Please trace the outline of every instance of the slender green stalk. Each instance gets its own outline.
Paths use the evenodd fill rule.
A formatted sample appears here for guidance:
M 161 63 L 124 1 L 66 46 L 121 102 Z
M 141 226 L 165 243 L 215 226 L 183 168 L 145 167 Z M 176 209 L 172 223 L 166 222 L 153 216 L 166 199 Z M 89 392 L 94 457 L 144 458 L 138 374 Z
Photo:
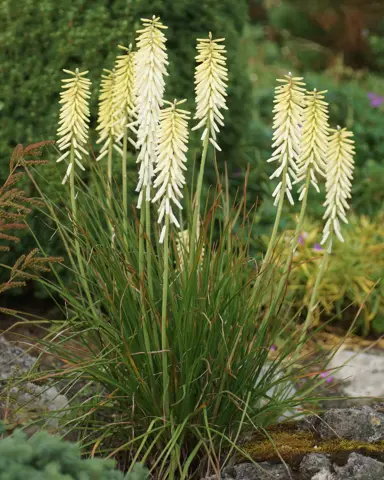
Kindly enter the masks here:
M 70 174 L 70 192 L 72 215 L 74 237 L 75 249 L 79 268 L 81 276 L 81 282 L 87 298 L 89 305 L 92 310 L 94 316 L 98 321 L 98 316 L 94 306 L 87 281 L 84 267 L 83 260 L 81 253 L 80 244 L 78 239 L 77 216 L 76 194 L 75 191 L 75 154 L 73 145 L 72 144 L 70 154 L 70 162 L 72 166 Z
M 151 223 L 150 202 L 146 200 L 145 205 L 145 213 L 146 217 L 145 226 L 147 244 L 146 247 L 147 274 L 148 282 L 148 288 L 152 300 L 153 298 L 153 291 L 152 268 L 152 255 L 151 232 Z
M 197 225 L 200 214 L 200 203 L 202 186 L 205 166 L 208 149 L 209 141 L 209 125 L 207 125 L 208 132 L 207 133 L 203 143 L 203 149 L 201 161 L 196 190 L 193 217 L 192 229 L 190 241 L 190 259 L 189 266 L 191 271 L 195 254 L 195 249 L 197 230 Z
M 127 179 L 127 146 L 128 130 L 125 126 L 123 141 L 122 169 L 122 173 L 123 203 L 123 208 L 124 218 L 123 223 L 125 236 L 128 228 L 128 202 Z
M 168 286 L 169 264 L 169 216 L 166 214 L 166 231 L 164 241 L 164 258 L 163 281 L 162 304 L 161 334 L 162 359 L 163 381 L 163 406 L 165 418 L 168 418 L 169 412 L 169 381 L 167 345 L 167 306 Z
M 150 355 L 151 349 L 147 325 L 147 315 L 145 305 L 145 299 L 144 286 L 145 274 L 144 270 L 145 266 L 144 243 L 144 231 L 145 213 L 144 208 L 141 208 L 140 224 L 139 229 L 139 270 L 140 292 L 140 298 L 141 310 L 143 326 L 143 332 L 146 351 L 148 355 L 148 361 L 150 365 L 152 373 L 154 372 L 153 367 L 153 363 L 151 353 Z
M 273 299 L 267 314 L 265 320 L 268 320 L 275 312 L 276 307 L 280 301 L 283 290 L 289 275 L 291 262 L 292 262 L 293 255 L 297 248 L 299 236 L 302 229 L 304 219 L 307 205 L 308 193 L 310 181 L 310 169 L 308 169 L 305 185 L 305 192 L 304 196 L 302 200 L 301 208 L 298 221 L 296 227 L 294 236 L 292 240 L 292 245 L 290 249 L 289 254 L 287 258 L 284 270 L 279 282 L 277 292 L 273 295 Z
M 141 208 L 140 211 L 140 215 L 139 236 L 139 273 L 140 283 L 143 283 L 144 279 L 144 231 L 145 213 L 143 208 Z
M 283 171 L 282 176 L 282 184 L 280 192 L 280 196 L 277 210 L 274 224 L 271 236 L 269 242 L 266 254 L 262 262 L 261 267 L 254 286 L 252 296 L 252 302 L 253 302 L 259 288 L 261 280 L 267 267 L 271 259 L 275 245 L 279 225 L 282 212 L 285 194 L 286 186 L 286 178 L 288 167 L 288 162 Z
M 112 135 L 110 135 L 108 147 L 108 162 L 107 166 L 108 170 L 107 175 L 108 173 L 107 186 L 107 204 L 110 211 L 109 212 L 108 216 L 109 218 L 112 212 L 112 180 L 113 182 L 112 175 L 113 153 L 113 140 Z M 113 234 L 113 227 L 111 223 L 109 222 L 111 231 Z
M 328 260 L 331 242 L 332 238 L 330 238 L 328 245 L 324 250 L 323 258 L 322 258 L 318 273 L 313 289 L 310 301 L 308 308 L 306 319 L 304 323 L 303 329 L 301 337 L 301 341 L 303 340 L 310 326 L 312 318 L 313 310 L 317 302 L 318 292 L 318 288 L 322 279 L 323 278 Z

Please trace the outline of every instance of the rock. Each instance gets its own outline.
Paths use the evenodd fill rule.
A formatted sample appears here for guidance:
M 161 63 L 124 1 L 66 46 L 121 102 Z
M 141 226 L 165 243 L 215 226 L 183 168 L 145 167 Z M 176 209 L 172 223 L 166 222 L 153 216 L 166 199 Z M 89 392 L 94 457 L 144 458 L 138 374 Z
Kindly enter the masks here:
M 19 376 L 28 372 L 33 366 L 36 360 L 36 359 L 29 355 L 21 348 L 13 345 L 7 341 L 4 337 L 0 335 L 0 380 L 5 380 L 13 376 Z
M 312 480 L 336 480 L 334 476 L 330 471 L 326 469 L 322 469 L 321 471 L 314 475 L 311 479 Z
M 377 353 L 374 350 L 368 353 L 364 352 L 357 353 L 349 350 L 339 350 L 332 359 L 329 365 L 330 370 L 333 368 L 338 369 L 331 373 L 337 381 L 343 380 L 342 389 L 344 395 L 352 397 L 369 397 L 384 398 L 384 382 L 382 381 L 384 374 L 384 356 L 381 352 Z
M 11 381 L 9 387 L 6 387 L 7 408 L 9 408 L 13 421 L 22 421 L 33 416 L 42 417 L 47 416 L 47 424 L 54 427 L 58 426 L 59 417 L 63 414 L 62 410 L 66 408 L 68 404 L 68 400 L 66 396 L 58 393 L 57 387 L 39 386 L 30 382 L 19 383 L 14 387 Z M 37 360 L 25 352 L 22 348 L 12 345 L 2 336 L 0 336 L 0 387 L 2 379 L 4 381 L 27 374 L 31 370 Z M 0 408 L 3 406 L 0 399 Z
M 322 454 L 311 453 L 306 455 L 303 459 L 300 464 L 299 470 L 302 478 L 302 480 L 311 480 L 315 475 L 325 471 L 330 471 L 331 463 L 329 456 Z
M 280 464 L 271 464 L 268 462 L 264 462 L 257 465 L 250 463 L 245 463 L 230 467 L 224 469 L 222 473 L 222 480 L 292 480 L 293 475 L 290 469 L 284 465 Z
M 335 466 L 335 480 L 384 480 L 384 464 L 376 460 L 356 453 L 351 453 L 348 459 L 347 465 L 341 467 Z
M 324 413 L 321 420 L 315 429 L 323 440 L 341 438 L 359 441 L 372 442 L 378 441 L 384 439 L 384 414 L 376 411 L 367 405 L 362 407 L 354 407 L 343 409 L 332 409 Z

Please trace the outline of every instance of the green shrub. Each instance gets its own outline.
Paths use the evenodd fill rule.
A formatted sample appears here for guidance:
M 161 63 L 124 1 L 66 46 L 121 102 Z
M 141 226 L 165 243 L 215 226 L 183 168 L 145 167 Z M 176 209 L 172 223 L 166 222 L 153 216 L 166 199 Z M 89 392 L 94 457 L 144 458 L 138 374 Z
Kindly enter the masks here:
M 29 438 L 21 431 L 15 431 L 13 434 L 0 439 L 0 479 L 5 480 L 18 480 L 22 478 L 30 480 L 146 480 L 149 472 L 139 464 L 133 467 L 133 471 L 125 476 L 115 469 L 115 461 L 95 458 L 89 459 L 81 459 L 79 445 L 64 441 L 43 431 L 35 434 Z
M 345 244 L 337 243 L 334 247 L 334 254 L 328 260 L 327 271 L 319 286 L 319 303 L 314 311 L 314 315 L 318 323 L 321 314 L 328 318 L 334 317 L 349 327 L 359 309 L 362 309 L 356 325 L 360 333 L 367 335 L 373 331 L 380 333 L 384 332 L 384 284 L 382 279 L 384 270 L 384 235 L 382 227 L 384 219 L 383 211 L 371 219 L 365 216 L 350 216 L 350 224 L 345 229 Z M 298 309 L 308 305 L 317 275 L 319 262 L 324 253 L 319 243 L 321 239 L 322 222 L 307 221 L 304 225 L 300 240 L 300 244 L 294 257 L 287 298 L 288 302 L 293 302 Z

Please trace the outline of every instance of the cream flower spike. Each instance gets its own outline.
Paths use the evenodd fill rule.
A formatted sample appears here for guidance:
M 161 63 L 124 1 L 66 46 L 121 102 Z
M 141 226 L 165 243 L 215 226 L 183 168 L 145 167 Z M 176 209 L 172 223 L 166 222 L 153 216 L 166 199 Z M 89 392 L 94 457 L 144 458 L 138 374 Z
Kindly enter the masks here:
M 290 73 L 283 79 L 277 79 L 277 81 L 283 83 L 275 88 L 275 98 L 273 130 L 274 130 L 272 148 L 275 148 L 271 157 L 267 162 L 278 162 L 279 166 L 270 177 L 270 179 L 282 177 L 272 195 L 275 199 L 274 204 L 276 206 L 279 200 L 282 188 L 284 191 L 289 201 L 293 206 L 294 202 L 291 194 L 292 182 L 296 180 L 297 164 L 299 160 L 300 145 L 305 89 L 305 83 L 302 82 L 302 77 L 293 77 Z
M 216 149 L 222 151 L 216 140 L 216 134 L 220 131 L 219 126 L 224 127 L 223 114 L 219 111 L 223 109 L 227 110 L 226 101 L 227 92 L 228 72 L 226 66 L 226 53 L 225 46 L 220 43 L 225 40 L 224 38 L 213 40 L 211 32 L 208 39 L 198 39 L 196 60 L 198 64 L 195 71 L 195 84 L 196 102 L 197 108 L 194 118 L 200 122 L 191 130 L 196 130 L 205 127 L 201 138 L 203 141 L 208 134 L 209 140 Z
M 102 75 L 102 77 L 99 100 L 98 125 L 95 130 L 99 132 L 100 137 L 97 141 L 98 144 L 104 142 L 104 143 L 96 160 L 98 161 L 108 154 L 109 145 L 114 146 L 116 137 L 118 133 L 118 128 L 116 116 L 114 92 L 115 91 L 116 75 L 115 70 L 109 71 L 111 70 L 104 69 L 107 75 Z
M 353 157 L 355 153 L 354 142 L 351 138 L 353 133 L 344 128 L 337 127 L 337 130 L 331 130 L 332 135 L 329 140 L 329 144 L 327 156 L 326 189 L 326 200 L 324 204 L 326 211 L 323 218 L 327 220 L 323 232 L 322 245 L 330 236 L 332 242 L 332 233 L 334 232 L 340 241 L 344 242 L 340 229 L 340 220 L 347 224 L 346 211 L 350 208 L 347 201 L 351 196 L 351 181 L 353 177 L 354 161 Z
M 124 54 L 117 56 L 115 63 L 115 70 L 116 72 L 114 88 L 115 113 L 117 124 L 116 128 L 118 132 L 117 140 L 120 141 L 124 134 L 124 129 L 128 127 L 136 136 L 138 131 L 135 127 L 137 123 L 137 115 L 135 101 L 135 54 L 132 50 L 132 44 L 127 48 L 120 45 L 118 47 L 124 51 Z M 133 139 L 128 137 L 131 144 L 136 148 L 136 143 Z
M 160 114 L 160 125 L 158 130 L 157 161 L 155 172 L 157 175 L 153 186 L 157 189 L 153 202 L 160 200 L 158 223 L 162 223 L 166 216 L 166 220 L 162 229 L 159 242 L 162 243 L 166 234 L 167 215 L 170 223 L 180 227 L 179 223 L 173 212 L 172 204 L 176 205 L 179 209 L 183 209 L 179 199 L 183 199 L 182 189 L 185 183 L 184 173 L 183 172 L 186 168 L 185 164 L 187 159 L 186 154 L 189 134 L 188 129 L 188 121 L 191 115 L 188 111 L 177 108 L 187 100 L 178 101 L 172 102 L 165 102 L 169 107 L 162 110 Z
M 303 114 L 303 123 L 297 174 L 297 179 L 295 183 L 305 182 L 309 171 L 310 181 L 317 192 L 319 192 L 318 181 L 317 176 L 325 177 L 329 127 L 328 120 L 328 103 L 324 101 L 324 95 L 326 91 L 317 92 L 316 88 L 311 92 L 307 92 L 305 99 L 305 106 Z M 306 185 L 305 183 L 300 186 L 298 191 L 300 195 L 299 200 L 302 200 L 306 192 Z
M 59 102 L 61 104 L 59 126 L 57 134 L 60 138 L 57 143 L 59 150 L 64 152 L 56 162 L 60 162 L 69 156 L 73 151 L 74 161 L 81 170 L 86 170 L 81 163 L 82 155 L 89 155 L 85 148 L 88 138 L 89 121 L 90 113 L 88 103 L 89 93 L 91 82 L 85 76 L 89 71 L 80 72 L 77 68 L 75 72 L 63 69 L 63 71 L 72 77 L 62 80 L 62 87 L 64 91 L 59 94 L 61 98 Z M 72 162 L 70 162 L 63 180 L 63 184 L 67 181 L 74 166 Z
M 158 16 L 151 19 L 142 19 L 144 28 L 138 31 L 137 45 L 138 50 L 135 56 L 136 79 L 135 84 L 135 92 L 137 96 L 138 133 L 137 146 L 140 150 L 137 161 L 140 165 L 139 172 L 139 180 L 136 190 L 139 194 L 137 207 L 141 208 L 142 201 L 145 194 L 145 201 L 150 201 L 152 181 L 156 159 L 157 132 L 160 110 L 163 104 L 163 98 L 165 86 L 164 76 L 168 75 L 166 69 L 168 64 L 165 44 L 166 38 L 161 29 L 167 29 L 159 20 Z

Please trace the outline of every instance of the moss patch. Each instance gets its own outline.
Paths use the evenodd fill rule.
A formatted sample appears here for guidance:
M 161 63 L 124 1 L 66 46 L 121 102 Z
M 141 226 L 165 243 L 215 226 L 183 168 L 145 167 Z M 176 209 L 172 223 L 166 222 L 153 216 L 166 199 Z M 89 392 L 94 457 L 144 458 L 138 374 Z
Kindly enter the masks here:
M 334 439 L 326 441 L 321 441 L 311 432 L 298 432 L 293 423 L 268 430 L 267 435 L 258 433 L 253 440 L 246 443 L 242 446 L 243 450 L 257 462 L 268 461 L 280 461 L 281 457 L 289 464 L 294 467 L 298 466 L 304 456 L 309 453 L 318 453 L 329 454 L 333 462 L 344 464 L 349 454 L 353 452 L 357 452 L 367 456 L 383 460 L 384 456 L 384 441 L 373 443 L 341 439 Z

